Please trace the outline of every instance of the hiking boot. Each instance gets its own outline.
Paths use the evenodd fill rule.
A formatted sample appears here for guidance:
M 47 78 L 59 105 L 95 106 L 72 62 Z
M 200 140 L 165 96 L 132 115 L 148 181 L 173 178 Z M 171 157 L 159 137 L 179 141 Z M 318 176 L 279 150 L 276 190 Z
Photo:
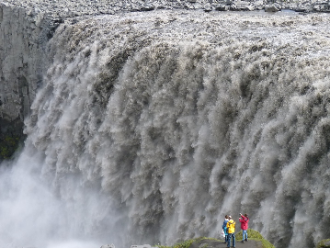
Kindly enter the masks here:
M 249 240 L 245 239 L 246 242 Z

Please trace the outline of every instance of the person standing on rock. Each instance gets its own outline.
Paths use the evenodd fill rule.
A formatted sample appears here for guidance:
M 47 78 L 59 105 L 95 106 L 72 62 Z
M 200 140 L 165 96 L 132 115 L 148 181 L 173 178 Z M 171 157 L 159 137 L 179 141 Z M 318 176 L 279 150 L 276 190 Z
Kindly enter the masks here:
M 227 223 L 226 228 L 227 226 L 228 238 L 227 247 L 230 247 L 231 241 L 232 239 L 232 247 L 235 247 L 235 227 L 236 223 L 235 222 L 232 218 L 233 217 L 229 216 L 229 221 Z
M 228 215 L 225 215 L 225 219 L 222 226 L 225 237 L 225 243 L 229 242 L 228 241 L 228 237 L 227 226 L 226 226 L 228 221 L 229 221 Z
M 240 212 L 240 216 L 239 221 L 241 222 L 242 236 L 242 241 L 244 244 L 244 241 L 248 241 L 248 237 L 247 232 L 249 219 L 247 214 L 242 215 Z

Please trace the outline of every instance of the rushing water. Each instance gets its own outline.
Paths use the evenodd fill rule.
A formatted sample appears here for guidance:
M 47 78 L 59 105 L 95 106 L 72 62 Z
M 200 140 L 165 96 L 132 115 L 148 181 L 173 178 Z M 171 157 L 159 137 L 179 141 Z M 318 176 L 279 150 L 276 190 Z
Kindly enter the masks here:
M 230 13 L 176 12 L 155 11 L 147 13 L 134 13 L 117 16 L 102 16 L 60 26 L 48 46 L 49 70 L 32 106 L 32 113 L 26 122 L 25 130 L 28 136 L 24 149 L 12 166 L 2 165 L 0 185 L 0 247 L 20 247 L 24 246 L 49 247 L 97 247 L 107 242 L 123 248 L 135 244 L 172 244 L 178 240 L 201 236 L 219 237 L 224 214 L 231 214 L 237 221 L 240 211 L 250 215 L 250 227 L 259 231 L 279 248 L 312 247 L 321 239 L 330 237 L 330 119 L 328 115 L 330 108 L 330 35 L 328 15 L 312 14 L 303 16 L 294 14 Z

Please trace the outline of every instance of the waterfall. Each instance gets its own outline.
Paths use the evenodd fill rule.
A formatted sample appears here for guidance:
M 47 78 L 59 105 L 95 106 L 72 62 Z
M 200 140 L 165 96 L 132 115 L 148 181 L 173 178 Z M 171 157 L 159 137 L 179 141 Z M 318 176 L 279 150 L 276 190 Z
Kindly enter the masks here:
M 231 214 L 237 222 L 239 212 L 250 214 L 250 227 L 259 231 L 279 248 L 311 247 L 321 239 L 330 237 L 330 166 L 330 94 L 330 55 L 329 16 L 317 15 L 242 13 L 213 13 L 174 11 L 156 11 L 147 13 L 131 13 L 114 16 L 101 16 L 75 22 L 66 22 L 59 27 L 47 48 L 49 69 L 31 107 L 31 114 L 25 122 L 27 138 L 24 148 L 12 165 L 2 164 L 0 186 L 0 247 L 34 246 L 39 247 L 65 247 L 56 244 L 63 241 L 82 242 L 87 248 L 111 242 L 120 248 L 144 243 L 171 245 L 180 240 L 202 236 L 218 238 L 225 213 Z

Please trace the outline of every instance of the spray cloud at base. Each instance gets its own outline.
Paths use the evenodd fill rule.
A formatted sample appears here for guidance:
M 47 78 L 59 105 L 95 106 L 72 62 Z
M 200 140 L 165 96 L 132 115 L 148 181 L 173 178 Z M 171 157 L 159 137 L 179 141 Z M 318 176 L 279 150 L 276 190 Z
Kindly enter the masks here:
M 26 121 L 27 138 L 24 149 L 10 171 L 3 172 L 0 219 L 7 223 L 5 243 L 13 241 L 13 234 L 21 233 L 22 242 L 14 239 L 18 245 L 27 243 L 39 247 L 50 241 L 50 237 L 60 240 L 95 240 L 97 244 L 112 243 L 119 247 L 145 243 L 172 244 L 178 240 L 202 236 L 218 237 L 224 214 L 246 212 L 251 216 L 250 227 L 259 231 L 278 247 L 310 247 L 320 239 L 328 237 L 330 199 L 328 185 L 329 178 L 330 120 L 327 115 L 330 106 L 329 89 L 329 39 L 327 35 L 328 17 L 324 15 L 272 15 L 225 13 L 215 14 L 158 11 L 147 14 L 132 13 L 119 16 L 90 18 L 73 24 L 65 23 L 58 28 L 55 35 L 48 45 L 49 69 L 31 107 L 32 113 Z

